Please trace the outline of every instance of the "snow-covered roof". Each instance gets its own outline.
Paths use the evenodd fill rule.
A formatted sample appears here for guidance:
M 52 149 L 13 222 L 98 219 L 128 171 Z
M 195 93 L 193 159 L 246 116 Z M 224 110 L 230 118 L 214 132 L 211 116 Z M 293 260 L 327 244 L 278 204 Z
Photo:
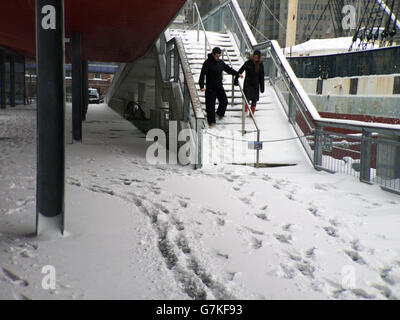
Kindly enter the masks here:
M 348 52 L 350 47 L 352 43 L 352 37 L 338 37 L 340 38 L 320 39 L 312 39 L 308 41 L 292 47 L 293 48 L 285 48 L 283 53 L 287 56 L 291 56 L 293 57 L 300 56 L 311 56 L 332 54 Z

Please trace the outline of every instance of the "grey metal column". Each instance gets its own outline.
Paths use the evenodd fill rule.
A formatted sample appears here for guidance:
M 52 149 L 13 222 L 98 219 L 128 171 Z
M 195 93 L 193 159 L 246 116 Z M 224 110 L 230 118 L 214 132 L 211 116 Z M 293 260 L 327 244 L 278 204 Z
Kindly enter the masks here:
M 0 50 L 0 107 L 1 109 L 5 109 L 6 107 L 6 57 L 5 52 L 4 52 Z
M 37 67 L 37 154 L 37 198 L 36 233 L 40 234 L 58 230 L 64 231 L 64 205 L 65 171 L 65 138 L 64 121 L 65 117 L 64 70 L 64 0 L 36 0 L 36 35 L 37 47 L 36 51 Z
M 15 62 L 15 56 L 11 56 L 10 59 L 10 105 L 11 107 L 15 107 L 16 105 L 16 87 Z
M 323 156 L 322 150 L 322 146 L 323 130 L 322 126 L 318 123 L 316 123 L 315 135 L 314 146 L 314 167 L 318 169 L 322 166 L 322 154 Z
M 27 99 L 27 91 L 26 74 L 26 59 L 24 56 L 24 72 L 23 70 L 24 84 L 23 92 L 24 100 L 24 105 L 27 105 L 28 104 Z
M 363 139 L 361 143 L 361 147 L 360 168 L 360 181 L 363 182 L 367 183 L 371 183 L 371 147 L 372 143 L 371 141 L 372 137 L 372 133 L 367 131 L 363 130 L 363 136 L 362 134 Z
M 89 86 L 88 71 L 88 61 L 82 61 L 82 109 L 82 120 L 85 122 L 88 109 L 89 98 L 88 93 Z
M 82 77 L 83 73 L 82 68 L 82 59 L 81 34 L 73 34 L 72 37 L 72 115 L 73 137 L 74 141 L 82 141 L 82 120 L 83 108 L 82 104 L 83 102 Z

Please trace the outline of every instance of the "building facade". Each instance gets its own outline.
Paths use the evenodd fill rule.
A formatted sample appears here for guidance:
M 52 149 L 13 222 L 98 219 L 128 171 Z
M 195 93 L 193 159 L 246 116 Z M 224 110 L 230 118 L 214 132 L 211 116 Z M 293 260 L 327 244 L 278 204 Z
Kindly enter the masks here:
M 334 19 L 335 15 L 333 11 L 333 1 L 323 0 L 298 0 L 297 26 L 296 37 L 296 44 L 302 43 L 310 39 L 318 39 L 331 38 L 335 37 Z M 287 16 L 288 10 L 288 0 L 283 1 L 277 0 L 263 0 L 260 10 L 260 17 L 256 27 L 259 31 L 254 33 L 258 40 L 266 39 L 277 40 L 282 47 L 285 45 L 286 39 Z M 363 0 L 350 0 L 345 3 L 351 5 L 355 8 L 357 13 L 361 11 L 364 4 Z M 239 4 L 244 12 L 246 17 L 252 0 L 238 0 Z M 348 30 L 349 35 L 356 30 Z M 332 4 L 329 7 L 328 3 Z

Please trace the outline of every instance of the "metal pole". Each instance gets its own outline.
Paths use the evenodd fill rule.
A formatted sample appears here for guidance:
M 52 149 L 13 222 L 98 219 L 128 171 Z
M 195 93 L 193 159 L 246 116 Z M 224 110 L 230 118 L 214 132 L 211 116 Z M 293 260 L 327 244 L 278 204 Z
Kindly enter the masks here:
M 372 135 L 371 132 L 370 132 L 363 130 L 362 134 L 363 138 L 361 145 L 360 169 L 360 180 L 361 182 L 370 183 L 371 181 L 370 175 L 371 167 L 371 139 Z
M 199 40 L 200 34 L 199 36 L 200 30 L 200 17 L 198 11 L 197 13 L 198 17 L 197 26 L 197 42 L 199 42 Z
M 82 66 L 82 57 L 81 38 L 81 34 L 73 34 L 72 37 L 72 112 L 73 134 L 73 139 L 76 141 L 82 141 L 82 100 L 83 102 L 82 96 L 83 92 L 82 87 L 82 77 L 83 73 Z
M 245 134 L 245 107 L 246 103 L 245 99 L 243 99 L 242 110 L 242 136 L 246 135 Z
M 175 44 L 173 53 L 174 55 L 174 82 L 178 82 L 179 80 L 179 56 L 177 47 Z
M 82 120 L 85 121 L 88 109 L 89 98 L 88 93 L 89 86 L 88 69 L 88 61 L 82 61 Z
M 260 153 L 259 147 L 260 139 L 260 130 L 257 130 L 257 140 L 258 144 L 256 152 L 256 168 L 259 168 L 259 161 L 260 157 L 259 153 Z
M 316 123 L 315 135 L 314 146 L 314 166 L 319 167 L 323 166 L 322 165 L 322 144 L 323 130 L 322 126 L 318 123 Z
M 37 175 L 36 234 L 38 235 L 45 231 L 59 229 L 64 233 L 64 204 L 65 172 L 65 103 L 64 84 L 65 80 L 64 71 L 64 0 L 36 0 L 36 33 L 37 85 Z
M 192 29 L 194 29 L 195 21 L 195 8 L 193 2 L 192 5 L 192 16 L 193 14 L 192 21 Z
M 235 76 L 232 76 L 232 86 L 231 101 L 231 106 L 234 107 L 234 97 L 235 89 L 234 82 Z
M 1 104 L 0 105 L 0 109 L 5 109 L 6 107 L 6 57 L 5 52 L 0 50 L 0 95 L 1 93 L 0 100 Z
M 29 104 L 27 102 L 27 93 L 26 76 L 26 59 L 24 56 L 24 62 L 23 60 L 24 66 L 23 75 L 24 83 L 23 81 L 24 85 L 24 105 L 25 105 Z
M 15 62 L 15 57 L 13 54 L 10 58 L 10 105 L 11 107 L 15 107 L 16 105 L 16 87 Z
M 205 59 L 207 59 L 207 49 L 208 43 L 206 33 L 204 30 L 205 45 Z
M 30 105 L 32 102 L 32 73 L 33 72 L 29 71 L 29 82 L 28 97 L 28 104 Z

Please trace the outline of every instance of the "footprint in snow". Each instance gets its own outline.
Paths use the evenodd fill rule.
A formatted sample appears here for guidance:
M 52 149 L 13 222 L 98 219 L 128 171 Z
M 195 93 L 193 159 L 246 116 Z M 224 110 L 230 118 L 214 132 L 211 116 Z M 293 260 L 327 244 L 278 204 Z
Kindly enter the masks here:
M 226 222 L 224 219 L 217 217 L 216 222 L 219 226 L 225 226 Z
M 381 295 L 388 299 L 393 300 L 397 300 L 399 299 L 395 296 L 393 294 L 390 288 L 386 286 L 378 284 L 374 284 L 371 286 L 378 290 Z
M 18 285 L 24 287 L 25 287 L 29 286 L 29 282 L 23 279 L 10 270 L 5 268 L 1 268 L 3 274 L 10 283 L 14 285 Z
M 282 229 L 285 231 L 289 231 L 288 232 L 292 231 L 292 230 L 294 226 L 293 224 L 287 224 L 283 226 L 282 225 Z
M 23 301 L 24 300 L 31 300 L 30 298 L 23 294 L 17 293 L 13 293 L 14 299 L 17 300 Z
M 321 215 L 319 213 L 319 209 L 315 206 L 311 204 L 310 203 L 310 207 L 307 209 L 309 213 L 310 213 L 314 216 L 317 217 L 321 217 Z
M 274 234 L 275 239 L 282 243 L 286 244 L 290 244 L 291 239 L 292 241 L 292 237 L 289 233 L 289 235 L 279 234 Z
M 261 248 L 262 248 L 263 242 L 264 241 L 255 237 L 252 237 L 251 240 L 251 245 L 253 249 L 257 250 Z
M 229 259 L 229 255 L 228 254 L 220 253 L 222 252 L 217 252 L 216 255 L 217 257 L 227 260 Z
M 258 213 L 254 215 L 259 219 L 263 221 L 270 221 L 270 218 L 266 215 L 268 214 L 262 213 Z
M 351 258 L 352 260 L 353 261 L 357 263 L 362 265 L 366 265 L 367 264 L 358 251 L 350 250 L 344 250 L 345 254 Z
M 323 228 L 328 235 L 332 237 L 338 237 L 337 230 L 332 226 L 326 226 L 328 227 L 323 227 Z
M 249 227 L 245 227 L 246 231 L 247 230 L 254 235 L 261 236 L 265 235 L 266 234 L 262 231 L 256 230 Z
M 188 206 L 188 202 L 187 202 L 183 200 L 179 200 L 179 203 L 182 208 L 187 208 Z

